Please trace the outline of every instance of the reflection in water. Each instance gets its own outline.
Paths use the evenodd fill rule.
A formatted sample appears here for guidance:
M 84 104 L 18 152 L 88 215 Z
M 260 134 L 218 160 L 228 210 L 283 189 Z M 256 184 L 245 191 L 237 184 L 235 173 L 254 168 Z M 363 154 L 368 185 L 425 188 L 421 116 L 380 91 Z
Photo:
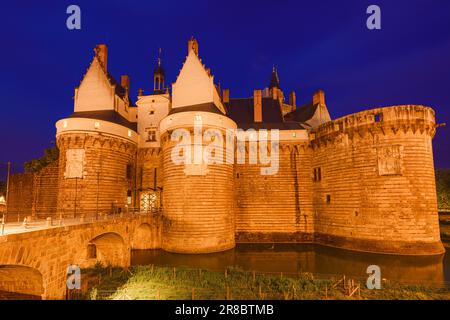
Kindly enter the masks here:
M 137 250 L 132 252 L 132 265 L 139 265 L 153 264 L 163 266 L 184 266 L 219 271 L 231 266 L 238 266 L 245 270 L 252 270 L 262 272 L 288 273 L 309 272 L 318 276 L 329 277 L 333 275 L 344 275 L 362 279 L 367 279 L 366 269 L 370 265 L 376 265 L 380 266 L 383 278 L 408 283 L 418 283 L 440 285 L 450 282 L 450 253 L 448 249 L 445 256 L 419 257 L 384 255 L 354 252 L 315 245 L 256 245 L 240 245 L 234 249 L 220 253 L 196 255 L 174 254 L 159 250 Z

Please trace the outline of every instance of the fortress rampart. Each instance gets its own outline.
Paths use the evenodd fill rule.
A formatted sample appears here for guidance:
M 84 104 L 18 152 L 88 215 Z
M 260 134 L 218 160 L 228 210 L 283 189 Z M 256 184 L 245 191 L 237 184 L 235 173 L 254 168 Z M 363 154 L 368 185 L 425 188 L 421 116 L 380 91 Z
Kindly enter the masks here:
M 49 213 L 68 217 L 83 214 L 106 213 L 118 208 L 136 207 L 149 212 L 163 207 L 161 226 L 161 249 L 182 253 L 203 253 L 227 250 L 239 243 L 315 243 L 361 251 L 410 255 L 435 255 L 444 251 L 440 240 L 435 189 L 432 141 L 436 127 L 433 109 L 422 106 L 397 106 L 375 109 L 353 114 L 324 124 L 311 131 L 303 130 L 285 131 L 280 135 L 279 154 L 279 169 L 275 175 L 261 175 L 261 169 L 267 165 L 249 163 L 249 141 L 245 143 L 245 162 L 240 163 L 234 158 L 234 164 L 175 164 L 172 158 L 173 148 L 180 143 L 171 139 L 172 131 L 186 128 L 190 135 L 194 135 L 195 126 L 187 127 L 188 122 L 201 114 L 203 121 L 202 133 L 211 128 L 219 129 L 225 141 L 226 129 L 234 129 L 235 124 L 227 118 L 216 114 L 201 112 L 172 114 L 162 121 L 161 148 L 140 148 L 130 139 L 107 133 L 75 130 L 58 132 L 57 141 L 60 152 L 59 163 L 48 169 L 59 170 L 57 185 L 54 180 L 55 174 L 41 175 L 40 184 L 58 191 L 57 210 L 51 209 Z M 50 207 L 53 198 L 48 196 L 42 203 Z M 207 139 L 202 141 L 203 148 L 210 144 Z M 227 147 L 224 142 L 224 156 Z
M 40 177 L 39 184 L 58 194 L 55 213 L 54 197 L 45 196 L 40 203 L 26 198 L 25 204 L 36 203 L 36 209 L 26 208 L 26 212 L 45 210 L 51 215 L 66 216 L 89 215 L 122 210 L 131 207 L 146 213 L 161 212 L 161 248 L 170 252 L 185 253 L 208 253 L 231 249 L 238 243 L 316 243 L 348 249 L 382 253 L 412 255 L 436 255 L 444 252 L 439 232 L 432 143 L 436 130 L 434 109 L 418 105 L 404 105 L 368 110 L 331 120 L 323 90 L 317 90 L 308 103 L 297 107 L 295 92 L 291 92 L 289 102 L 285 101 L 276 68 L 273 68 L 269 87 L 254 90 L 251 98 L 231 98 L 229 89 L 221 91 L 209 69 L 202 62 L 198 54 L 198 42 L 193 38 L 188 41 L 188 54 L 171 92 L 164 85 L 165 74 L 160 61 L 154 70 L 154 93 L 144 95 L 141 89 L 135 106 L 130 99 L 130 78 L 123 74 L 120 82 L 114 81 L 107 68 L 107 45 L 97 45 L 90 67 L 75 91 L 74 113 L 56 123 L 58 146 L 60 150 L 59 164 Z M 217 138 L 226 141 L 216 152 L 222 153 L 234 161 L 208 163 L 202 159 L 190 163 L 174 161 L 173 152 L 196 149 L 208 149 L 213 139 L 194 140 L 198 129 L 202 138 L 209 129 L 216 129 Z M 20 180 L 30 180 L 31 189 L 36 185 L 35 177 L 23 175 L 12 180 L 17 182 L 10 192 L 20 195 Z M 275 167 L 271 149 L 269 164 L 261 159 L 270 156 L 257 153 L 265 148 L 278 150 Z M 274 138 L 270 143 L 253 138 L 258 129 Z M 172 139 L 172 133 L 182 131 L 194 139 L 187 141 Z M 237 146 L 242 141 L 236 128 L 246 128 L 246 144 Z M 237 161 L 237 153 L 245 154 L 245 161 Z M 230 149 L 228 143 L 230 130 L 234 144 Z M 13 211 L 21 207 L 12 205 Z M 229 150 L 236 152 L 230 157 Z
M 320 126 L 313 134 L 311 143 L 313 154 L 312 166 L 317 175 L 313 187 L 313 200 L 315 215 L 315 241 L 324 244 L 356 250 L 400 254 L 438 254 L 445 251 L 440 241 L 432 148 L 431 142 L 435 132 L 435 119 L 433 109 L 424 106 L 406 105 L 371 110 L 350 115 Z
M 276 175 L 260 175 L 262 165 L 250 164 L 247 159 L 244 164 L 235 164 L 236 226 L 236 242 L 252 242 L 256 243 L 265 242 L 313 242 L 314 220 L 312 205 L 312 192 L 311 167 L 312 153 L 307 141 L 300 142 L 290 141 L 281 141 L 279 151 L 279 169 Z M 248 159 L 248 146 L 246 155 Z
M 133 202 L 137 146 L 131 142 L 118 137 L 89 132 L 79 132 L 75 133 L 63 133 L 57 136 L 57 144 L 60 151 L 59 166 L 58 214 L 65 216 L 76 216 L 82 214 L 104 214 L 116 209 L 124 210 L 125 206 L 131 206 Z
M 188 130 L 192 135 L 195 130 L 192 121 L 194 114 L 184 113 L 177 113 L 162 121 L 162 147 L 164 174 L 164 187 L 163 198 L 164 208 L 162 232 L 162 249 L 170 252 L 183 253 L 208 253 L 228 250 L 235 246 L 234 185 L 233 177 L 234 171 L 233 164 L 221 163 L 207 163 L 178 164 L 174 162 L 172 155 L 174 147 L 181 142 L 171 140 L 171 135 L 174 129 L 181 128 Z M 201 135 L 210 128 L 214 128 L 222 133 L 222 139 L 225 135 L 226 129 L 234 129 L 236 125 L 233 121 L 223 116 L 210 113 L 200 112 L 195 114 L 196 119 L 201 119 L 202 123 Z M 202 139 L 201 146 L 202 148 L 210 144 L 212 140 Z M 187 149 L 193 147 L 195 142 L 186 144 Z M 226 155 L 226 145 L 223 143 L 223 154 Z M 191 155 L 194 161 L 194 151 Z

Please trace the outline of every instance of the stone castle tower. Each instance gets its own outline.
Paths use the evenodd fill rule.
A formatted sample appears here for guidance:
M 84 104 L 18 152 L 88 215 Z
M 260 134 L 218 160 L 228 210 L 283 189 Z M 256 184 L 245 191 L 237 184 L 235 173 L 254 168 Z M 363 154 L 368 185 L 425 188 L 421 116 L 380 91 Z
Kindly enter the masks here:
M 296 92 L 291 92 L 286 102 L 277 70 L 273 68 L 268 89 L 255 89 L 251 98 L 231 98 L 229 89 L 221 91 L 215 84 L 213 74 L 200 60 L 198 41 L 193 38 L 188 41 L 187 57 L 170 93 L 160 56 L 154 69 L 152 93 L 147 95 L 140 89 L 135 106 L 130 97 L 130 78 L 124 75 L 118 83 L 108 71 L 108 54 L 106 45 L 97 45 L 91 64 L 79 86 L 75 89 L 74 112 L 68 117 L 57 122 L 57 143 L 60 150 L 56 215 L 73 216 L 136 209 L 141 212 L 161 214 L 161 248 L 170 252 L 189 253 L 208 253 L 231 249 L 238 243 L 253 242 L 316 243 L 355 250 L 384 253 L 418 255 L 431 255 L 444 253 L 439 233 L 433 162 L 432 141 L 436 129 L 434 109 L 416 104 L 373 109 L 332 120 L 326 104 L 324 91 L 317 90 L 308 104 L 298 107 Z M 255 148 L 266 149 L 270 153 L 278 151 L 276 175 L 261 174 L 269 165 L 260 161 L 261 153 L 252 162 Z M 218 163 L 197 159 L 196 148 L 206 149 L 213 141 L 224 142 L 211 155 L 226 154 L 227 162 Z M 267 146 L 252 142 L 253 136 L 263 133 L 270 137 Z M 235 129 L 243 129 L 246 140 L 239 146 Z M 173 155 L 192 160 L 184 163 L 176 163 Z M 195 140 L 196 133 L 207 139 Z M 279 135 L 275 143 L 274 132 Z M 192 136 L 194 140 L 182 140 Z

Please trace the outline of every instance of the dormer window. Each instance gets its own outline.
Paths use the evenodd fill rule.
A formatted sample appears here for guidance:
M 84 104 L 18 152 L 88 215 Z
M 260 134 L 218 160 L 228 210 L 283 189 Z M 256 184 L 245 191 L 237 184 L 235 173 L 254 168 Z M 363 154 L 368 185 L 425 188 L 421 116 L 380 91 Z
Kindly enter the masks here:
M 156 139 L 156 128 L 148 128 L 146 129 L 147 135 L 146 143 L 147 142 L 154 142 L 158 141 Z

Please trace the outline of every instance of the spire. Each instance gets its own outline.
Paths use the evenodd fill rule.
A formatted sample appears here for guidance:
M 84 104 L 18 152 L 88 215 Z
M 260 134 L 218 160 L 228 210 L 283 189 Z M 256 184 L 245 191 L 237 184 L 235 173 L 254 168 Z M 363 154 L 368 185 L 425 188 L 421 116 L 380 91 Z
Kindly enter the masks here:
M 162 52 L 161 48 L 159 48 L 158 57 L 158 62 L 157 63 L 159 68 L 161 65 L 161 50 Z
M 280 83 L 276 67 L 274 65 L 273 68 L 271 76 L 270 84 L 269 88 L 276 88 L 280 89 Z
M 155 94 L 159 94 L 164 92 L 164 88 L 165 74 L 163 67 L 162 69 L 161 60 L 161 48 L 159 48 L 157 63 L 156 68 L 155 66 L 153 77 L 154 75 L 153 81 L 154 79 L 154 92 Z

